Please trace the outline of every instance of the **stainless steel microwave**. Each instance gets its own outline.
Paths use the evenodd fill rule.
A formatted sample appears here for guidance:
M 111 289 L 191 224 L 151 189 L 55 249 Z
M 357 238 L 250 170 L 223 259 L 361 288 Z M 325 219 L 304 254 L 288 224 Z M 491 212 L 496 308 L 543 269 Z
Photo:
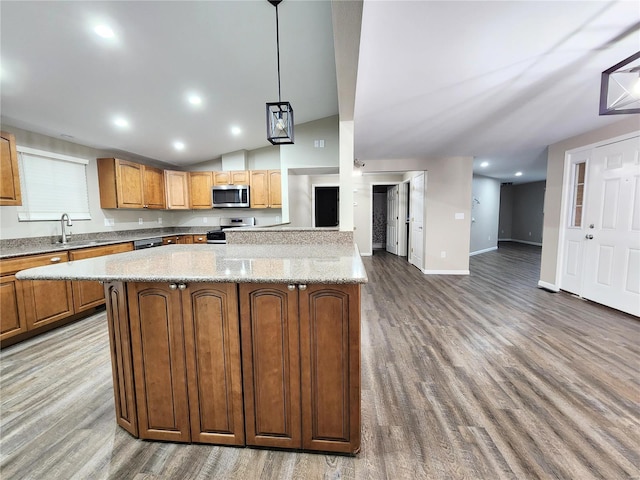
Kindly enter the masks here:
M 219 185 L 217 186 L 213 186 L 211 190 L 213 208 L 249 208 L 250 206 L 249 185 Z

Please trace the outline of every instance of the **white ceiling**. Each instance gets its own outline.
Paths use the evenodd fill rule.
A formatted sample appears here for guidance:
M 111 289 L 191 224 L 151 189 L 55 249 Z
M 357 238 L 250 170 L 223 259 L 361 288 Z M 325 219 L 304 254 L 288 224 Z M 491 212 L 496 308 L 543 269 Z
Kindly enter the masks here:
M 640 9 L 636 0 L 615 2 L 599 1 L 364 1 L 361 24 L 357 7 L 347 15 L 333 13 L 339 66 L 337 79 L 330 1 L 286 0 L 279 6 L 283 100 L 291 101 L 298 124 L 338 114 L 338 89 L 341 93 L 341 116 L 345 110 L 344 85 L 354 82 L 357 34 L 361 30 L 354 109 L 355 155 L 373 169 L 379 159 L 465 155 L 474 156 L 476 172 L 514 183 L 544 179 L 547 145 L 621 119 L 597 116 L 600 72 L 640 49 Z M 177 165 L 195 164 L 233 151 L 267 146 L 264 102 L 277 100 L 275 10 L 266 0 L 230 1 L 188 1 L 32 2 L 3 0 L 0 5 L 1 107 L 2 123 L 95 147 L 130 153 Z M 116 42 L 108 42 L 92 33 L 94 25 L 108 22 L 116 32 Z M 190 91 L 202 94 L 204 104 L 195 109 L 185 101 Z M 115 115 L 127 116 L 130 128 L 118 129 L 112 123 Z M 171 145 L 177 139 L 187 146 L 179 153 Z M 235 138 L 229 131 L 234 124 L 244 131 Z M 512 177 L 517 169 L 525 172 L 521 178 Z M 478 166 L 484 159 L 491 164 L 485 168 Z M 348 53 L 343 45 L 352 44 Z

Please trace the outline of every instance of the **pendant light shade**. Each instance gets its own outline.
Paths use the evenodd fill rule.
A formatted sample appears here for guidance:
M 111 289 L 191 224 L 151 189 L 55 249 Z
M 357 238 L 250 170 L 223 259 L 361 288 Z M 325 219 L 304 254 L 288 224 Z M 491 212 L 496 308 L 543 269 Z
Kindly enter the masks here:
M 600 108 L 599 115 L 627 114 L 636 114 L 640 113 L 640 51 L 603 72 L 601 79 Z
M 283 0 L 267 0 L 276 8 L 276 35 L 277 57 L 278 89 L 278 102 L 266 102 L 266 118 L 267 138 L 269 142 L 275 145 L 294 144 L 294 121 L 293 110 L 290 103 L 281 101 L 280 72 L 279 35 L 278 5 Z
M 286 144 L 294 144 L 294 112 L 289 102 L 271 102 L 266 104 L 267 119 L 267 137 L 270 142 L 275 145 Z

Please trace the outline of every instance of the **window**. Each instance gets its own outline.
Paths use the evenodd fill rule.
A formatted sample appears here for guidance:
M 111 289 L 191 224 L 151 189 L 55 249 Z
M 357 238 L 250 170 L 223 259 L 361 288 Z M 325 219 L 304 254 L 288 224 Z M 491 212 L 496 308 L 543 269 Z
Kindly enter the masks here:
M 76 158 L 64 155 L 33 149 L 26 147 L 17 146 L 23 202 L 22 206 L 18 208 L 18 221 L 27 221 L 59 220 L 63 213 L 67 213 L 72 220 L 91 220 L 89 205 L 86 167 L 88 160 Z
M 573 192 L 570 227 L 582 227 L 584 192 L 585 184 L 586 162 L 581 162 L 573 165 Z

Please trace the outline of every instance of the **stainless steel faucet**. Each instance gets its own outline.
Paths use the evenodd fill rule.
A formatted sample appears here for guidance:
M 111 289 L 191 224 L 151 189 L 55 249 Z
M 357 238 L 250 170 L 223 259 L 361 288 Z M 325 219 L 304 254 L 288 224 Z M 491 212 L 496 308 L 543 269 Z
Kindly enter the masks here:
M 66 222 L 66 226 L 71 228 L 72 224 L 69 217 L 67 213 L 63 213 L 61 217 L 61 234 L 62 232 L 61 243 L 63 244 L 67 244 L 68 242 L 67 238 L 67 234 L 65 230 L 65 220 Z

